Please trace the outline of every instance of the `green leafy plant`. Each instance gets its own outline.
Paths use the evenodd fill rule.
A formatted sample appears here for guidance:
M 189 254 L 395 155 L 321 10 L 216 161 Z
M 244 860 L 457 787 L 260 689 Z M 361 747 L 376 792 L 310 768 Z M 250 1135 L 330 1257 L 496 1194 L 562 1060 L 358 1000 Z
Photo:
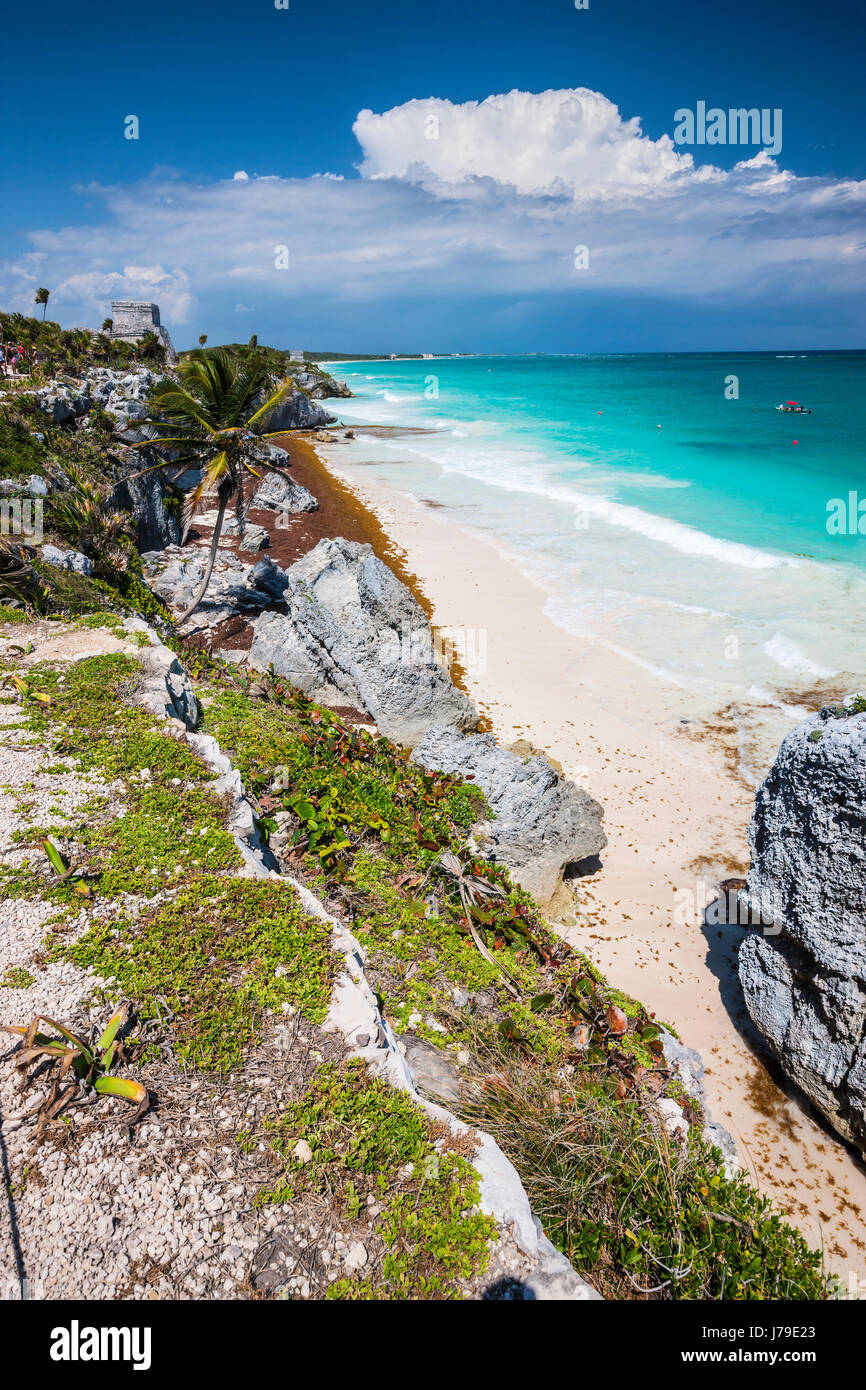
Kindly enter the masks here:
M 23 989 L 28 988 L 35 982 L 32 974 L 22 967 L 10 967 L 0 981 L 0 987 L 14 989 Z
M 44 603 L 44 591 L 33 563 L 35 552 L 31 546 L 0 536 L 0 601 L 7 605 L 40 611 Z
M 51 696 L 37 687 L 30 679 L 13 673 L 5 677 L 4 685 L 12 688 L 23 703 L 32 700 L 49 706 L 52 702 Z
M 88 897 L 92 894 L 86 880 L 82 869 L 68 866 L 58 848 L 49 837 L 43 841 L 43 848 L 48 859 L 58 878 L 62 882 L 68 882 L 73 889 L 83 897 Z
M 58 323 L 18 313 L 0 312 L 0 338 L 5 342 L 21 342 L 25 347 L 29 361 L 38 356 L 38 364 L 31 370 L 31 378 L 46 379 L 61 373 L 79 374 L 90 365 L 97 363 L 110 363 L 117 366 L 127 366 L 135 359 L 132 345 L 86 329 L 61 329 Z
M 470 934 L 480 954 L 503 973 L 505 986 L 514 997 L 520 998 L 520 990 L 504 966 L 497 962 L 481 939 L 473 918 L 477 913 L 477 906 L 485 900 L 507 898 L 507 893 L 500 885 L 487 878 L 467 870 L 456 855 L 450 851 L 443 851 L 435 865 L 456 885 L 465 914 L 465 920 Z M 490 926 L 495 919 L 491 913 L 480 919 Z
M 123 1057 L 122 1031 L 129 1018 L 128 1008 L 124 1006 L 116 1010 L 100 1034 L 94 1029 L 89 1039 L 83 1038 L 56 1021 L 43 1015 L 36 1015 L 27 1026 L 0 1025 L 0 1030 L 20 1037 L 22 1041 L 15 1065 L 24 1072 L 31 1068 L 30 1078 L 25 1078 L 25 1086 L 47 1063 L 53 1070 L 52 1083 L 46 1096 L 32 1114 L 38 1117 L 40 1128 L 57 1118 L 79 1095 L 81 1089 L 103 1095 L 118 1097 L 136 1105 L 135 1113 L 127 1122 L 130 1126 L 138 1122 L 150 1106 L 148 1091 L 139 1082 L 108 1074 L 113 1065 Z M 54 1030 L 54 1034 L 39 1032 L 40 1022 Z
M 818 1299 L 828 1296 L 821 1258 L 744 1176 L 726 1177 L 721 1155 L 693 1128 L 684 1141 L 668 1135 L 656 1112 L 635 1096 L 614 1105 L 590 1061 L 567 1070 L 551 1068 L 500 1036 L 475 1036 L 472 1097 L 461 1106 L 462 1117 L 492 1133 L 515 1165 L 549 1237 L 606 1297 L 709 1300 Z
M 135 356 L 138 361 L 159 365 L 163 364 L 165 360 L 165 347 L 160 341 L 156 333 L 149 331 L 142 335 L 135 346 Z
M 269 1127 L 270 1144 L 285 1166 L 283 1175 L 274 1187 L 260 1191 L 258 1203 L 293 1203 L 300 1193 L 309 1192 L 334 1203 L 343 1226 L 351 1229 L 374 1200 L 378 1213 L 372 1238 L 360 1227 L 372 1248 L 365 1278 L 338 1279 L 328 1290 L 328 1299 L 453 1299 L 461 1297 L 461 1282 L 482 1272 L 488 1264 L 490 1247 L 496 1235 L 496 1223 L 480 1210 L 478 1176 L 468 1159 L 475 1146 L 474 1135 L 455 1136 L 446 1126 L 432 1122 L 408 1095 L 369 1075 L 359 1059 L 336 1065 L 326 1063 L 318 1068 L 306 1093 Z M 309 1158 L 302 1162 L 295 1153 L 300 1139 L 309 1148 Z M 372 1267 L 381 1265 L 381 1273 L 370 1277 Z
M 127 567 L 132 552 L 132 542 L 129 518 L 118 511 L 107 510 L 105 495 L 94 482 L 89 481 L 79 469 L 67 465 L 65 471 L 69 484 L 68 489 L 52 498 L 49 509 L 50 521 L 57 532 L 91 559 L 96 573 L 109 576 Z

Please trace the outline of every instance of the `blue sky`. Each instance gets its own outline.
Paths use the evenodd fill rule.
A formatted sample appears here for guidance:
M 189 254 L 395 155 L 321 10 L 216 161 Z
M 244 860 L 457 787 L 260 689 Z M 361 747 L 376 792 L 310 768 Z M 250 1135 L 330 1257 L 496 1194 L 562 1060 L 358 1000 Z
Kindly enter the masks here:
M 580 12 L 571 0 L 336 3 L 294 0 L 282 11 L 267 0 L 71 6 L 52 1 L 6 9 L 0 233 L 0 304 L 24 308 L 39 283 L 52 288 L 51 311 L 62 323 L 99 323 L 112 297 L 156 298 L 179 345 L 207 331 L 213 341 L 258 336 L 280 344 L 339 350 L 586 350 L 862 346 L 866 162 L 860 76 L 866 29 L 861 8 L 828 2 L 656 5 L 628 0 L 593 0 Z M 759 147 L 666 148 L 678 107 L 780 107 L 785 138 L 779 156 L 743 170 Z M 124 140 L 123 121 L 131 113 L 140 118 L 139 140 Z M 288 270 L 273 266 L 278 244 L 290 247 Z M 577 270 L 573 251 L 586 244 L 588 264 Z M 533 103 L 507 97 L 514 91 L 539 95 Z

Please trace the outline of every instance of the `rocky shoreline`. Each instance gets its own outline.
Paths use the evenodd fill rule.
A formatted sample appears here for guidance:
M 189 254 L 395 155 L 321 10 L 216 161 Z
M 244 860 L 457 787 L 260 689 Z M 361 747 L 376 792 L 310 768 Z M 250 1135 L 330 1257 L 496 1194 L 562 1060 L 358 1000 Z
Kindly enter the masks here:
M 298 1003 L 292 955 L 252 986 L 259 1022 L 227 1078 L 183 1119 L 174 1102 L 143 1118 L 134 1132 L 159 1155 L 156 1180 L 126 1161 L 118 1180 L 89 1135 L 87 1109 L 70 1108 L 71 1137 L 59 1145 L 47 1110 L 39 1121 L 40 1158 L 9 1210 L 8 1252 L 23 1251 L 53 1297 L 109 1278 L 134 1297 L 269 1296 L 584 1298 L 646 1295 L 660 1257 L 672 1258 L 649 1225 L 640 1264 L 613 1277 L 549 1243 L 532 1203 L 555 1228 L 560 1200 L 520 1149 L 522 1124 L 498 1129 L 501 1102 L 531 1107 L 529 1076 L 545 1075 L 542 1124 L 570 1134 L 592 1067 L 604 1069 L 603 1108 L 613 1124 L 633 1123 L 656 1164 L 697 1165 L 706 1195 L 750 1192 L 734 1162 L 734 1142 L 708 1113 L 701 1060 L 562 941 L 546 908 L 605 848 L 602 807 L 542 754 L 496 744 L 436 640 L 429 607 L 376 522 L 335 487 L 325 498 L 289 471 L 304 446 L 264 447 L 279 472 L 265 476 L 221 541 L 206 598 L 179 630 L 173 622 L 201 581 L 212 516 L 202 515 L 190 544 L 180 545 L 178 497 L 196 478 L 132 477 L 128 450 L 147 467 L 149 372 L 96 369 L 75 386 L 56 382 L 38 392 L 38 408 L 56 429 L 89 430 L 102 410 L 112 417 L 110 509 L 132 518 L 155 614 L 147 624 L 94 585 L 91 554 L 47 545 L 38 569 L 47 588 L 75 575 L 88 618 L 46 619 L 0 625 L 0 656 L 10 676 L 8 756 L 24 760 L 6 790 L 3 896 L 13 915 L 6 938 L 5 1012 L 59 1014 L 92 1031 L 104 1000 L 119 989 L 131 1010 L 148 990 L 169 1008 L 156 1057 L 149 1057 L 152 1002 L 134 1048 L 148 1093 L 192 1093 L 179 1059 L 197 1030 L 171 972 L 156 986 L 128 967 L 143 940 L 150 955 L 184 893 L 189 857 L 170 836 L 149 893 L 141 867 L 105 889 L 156 765 L 172 765 L 170 746 L 183 744 L 187 782 L 208 810 L 200 833 L 226 863 L 215 878 L 194 853 L 190 912 L 204 892 L 207 921 L 227 894 L 272 890 L 303 932 L 327 931 L 312 974 L 321 998 L 315 1009 Z M 385 1111 L 391 1088 L 410 1097 L 399 1124 L 417 1131 L 412 1163 L 395 1163 L 382 1192 L 339 1179 L 348 1206 L 323 1208 L 310 1184 L 320 1162 L 342 1164 L 323 1137 L 334 1106 L 358 1116 L 359 1095 L 379 1084 Z M 149 740 L 148 765 L 133 760 L 120 777 L 61 760 L 52 770 L 30 751 L 57 719 L 89 718 L 65 697 L 88 673 L 122 724 Z M 436 1182 L 444 1172 L 461 1190 L 456 1262 L 442 1267 L 401 1226 L 408 1205 L 440 1201 Z M 767 1244 L 762 1266 L 779 1290 L 810 1286 L 816 1262 L 794 1232 L 766 1224 L 757 1204 L 750 1229 Z M 8 1052 L 0 1076 L 12 1187 L 31 1166 L 26 1114 L 14 1098 Z M 34 853 L 50 816 L 66 864 L 84 863 L 85 906 L 53 882 Z M 334 419 L 298 390 L 280 408 L 278 429 L 317 429 Z M 756 1278 L 722 1217 L 714 1226 L 728 1280 Z M 159 818 L 179 815 L 184 777 L 170 779 L 141 828 L 159 842 Z M 251 1108 L 246 1101 L 279 1055 L 287 1084 Z M 65 1193 L 90 1190 L 101 1220 L 96 1236 Z M 60 1182 L 56 1214 L 39 1219 L 39 1181 Z M 249 1165 L 219 1135 L 250 1129 Z M 118 1207 L 131 1184 L 136 1227 L 152 1234 L 139 1240 Z M 272 1140 L 280 1114 L 294 1115 L 286 1150 Z M 51 903 L 61 901 L 61 928 L 42 941 Z M 44 495 L 65 491 L 70 480 L 49 469 Z M 288 1162 L 282 1182 L 263 1200 L 266 1176 Z M 714 1265 L 699 1276 L 691 1264 L 671 1279 L 715 1280 Z M 79 820 L 88 804 L 99 805 L 95 831 Z M 195 1271 L 179 1276 L 178 1263 L 195 1252 Z M 232 931 L 205 951 L 231 951 Z M 233 961 L 235 994 L 248 971 Z M 159 730 L 138 730 L 141 709 Z M 388 1256 L 388 1229 L 404 1256 Z M 434 1185 L 417 1187 L 420 1163 Z

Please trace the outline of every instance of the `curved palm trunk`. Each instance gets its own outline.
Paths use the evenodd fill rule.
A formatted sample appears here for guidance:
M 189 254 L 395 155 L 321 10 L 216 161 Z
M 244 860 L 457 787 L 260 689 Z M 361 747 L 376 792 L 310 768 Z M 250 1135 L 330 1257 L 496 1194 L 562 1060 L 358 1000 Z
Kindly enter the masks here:
M 228 496 L 223 496 L 220 500 L 216 523 L 214 529 L 208 560 L 202 583 L 191 604 L 176 620 L 178 625 L 184 622 L 197 608 L 204 596 L 210 581 L 214 565 L 228 500 Z

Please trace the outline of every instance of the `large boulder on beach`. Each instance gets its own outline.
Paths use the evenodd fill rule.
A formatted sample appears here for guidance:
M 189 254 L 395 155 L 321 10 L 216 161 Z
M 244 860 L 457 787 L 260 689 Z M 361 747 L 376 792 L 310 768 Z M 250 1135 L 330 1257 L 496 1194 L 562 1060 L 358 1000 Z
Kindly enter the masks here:
M 484 852 L 490 859 L 506 864 L 519 884 L 544 904 L 552 898 L 567 867 L 598 855 L 607 843 L 602 827 L 603 808 L 583 789 L 565 780 L 543 756 L 524 757 L 499 747 L 490 733 L 462 737 L 452 729 L 431 728 L 412 754 L 412 760 L 428 768 L 453 773 L 474 782 L 480 788 L 496 818 L 483 826 Z
M 866 698 L 856 696 L 809 717 L 785 738 L 770 773 L 758 791 L 749 833 L 751 866 L 742 896 L 743 917 L 759 924 L 742 943 L 739 954 L 739 974 L 749 1015 L 786 1072 L 841 1134 L 866 1152 Z
M 287 570 L 286 613 L 264 613 L 256 620 L 249 661 L 262 670 L 273 664 L 274 670 L 323 704 L 351 706 L 367 714 L 385 737 L 413 747 L 434 724 L 465 730 L 476 728 L 479 716 L 468 697 L 454 687 L 447 671 L 435 661 L 431 627 L 413 595 L 375 555 L 371 545 L 326 538 Z
M 261 422 L 262 433 L 273 433 L 283 430 L 307 429 L 318 428 L 333 423 L 336 418 L 302 391 L 296 390 L 287 394 Z
M 258 552 L 270 546 L 270 534 L 264 527 L 256 525 L 246 524 L 239 541 L 239 550 L 247 552 Z
M 276 473 L 270 473 L 258 486 L 249 503 L 249 509 L 267 509 L 290 515 L 311 512 L 318 509 L 318 502 L 310 491 L 290 478 Z
M 252 568 L 248 577 L 248 584 L 277 601 L 281 601 L 288 585 L 288 574 L 273 561 L 271 557 L 267 556 L 257 562 Z

